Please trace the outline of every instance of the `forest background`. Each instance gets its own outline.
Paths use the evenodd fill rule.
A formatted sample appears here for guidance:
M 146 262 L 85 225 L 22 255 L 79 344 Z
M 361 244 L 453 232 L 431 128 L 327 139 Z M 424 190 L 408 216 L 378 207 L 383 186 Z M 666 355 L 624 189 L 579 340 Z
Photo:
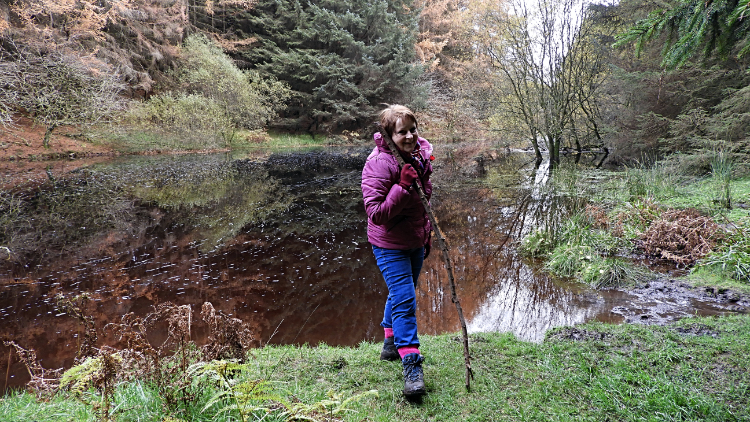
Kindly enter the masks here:
M 382 103 L 405 103 L 418 112 L 421 134 L 442 146 L 471 143 L 493 149 L 528 148 L 540 163 L 543 154 L 561 171 L 561 155 L 594 152 L 606 158 L 593 164 L 627 168 L 624 172 L 604 174 L 592 182 L 608 192 L 585 193 L 575 169 L 554 174 L 555 193 L 572 198 L 571 219 L 557 227 L 540 227 L 521 240 L 521 253 L 547 259 L 545 270 L 602 288 L 643 281 L 621 257 L 646 256 L 663 258 L 675 265 L 709 268 L 702 284 L 725 294 L 728 286 L 746 293 L 750 279 L 750 237 L 748 231 L 750 124 L 749 0 L 624 0 L 602 4 L 571 0 L 133 0 L 0 0 L 0 159 L 39 158 L 46 150 L 69 155 L 67 140 L 80 142 L 73 155 L 86 151 L 125 152 L 216 150 L 268 144 L 281 134 L 328 144 L 358 143 L 369 146 L 373 121 Z M 276 410 L 280 420 L 345 411 L 348 404 L 363 410 L 355 420 L 417 420 L 427 411 L 439 421 L 476 414 L 478 421 L 507 414 L 509 419 L 613 419 L 628 420 L 675 416 L 685 420 L 748 420 L 747 317 L 690 320 L 676 328 L 598 325 L 557 330 L 539 347 L 497 333 L 474 337 L 475 368 L 482 372 L 474 399 L 453 388 L 432 388 L 425 407 L 401 405 L 399 380 L 371 363 L 379 346 L 364 342 L 357 348 L 262 348 L 258 364 L 231 366 L 208 355 L 188 370 L 187 352 L 198 350 L 177 333 L 181 345 L 171 357 L 145 343 L 138 345 L 155 357 L 143 379 L 157 380 L 146 394 L 140 382 L 118 385 L 126 399 L 115 398 L 116 360 L 120 352 L 80 348 L 76 366 L 62 378 L 72 393 L 82 395 L 87 417 L 69 417 L 82 409 L 73 397 L 58 398 L 67 411 L 53 412 L 27 394 L 0 400 L 14 420 L 108 420 L 117 412 L 130 413 L 119 420 L 176 420 L 172 416 L 199 415 L 189 420 L 250 419 L 250 409 L 264 419 Z M 2 240 L 19 237 L 13 218 L 26 218 L 28 208 L 8 191 L 0 192 Z M 463 361 L 447 336 L 426 337 L 439 362 Z M 437 364 L 430 376 L 434 386 L 453 385 L 463 375 Z M 265 381 L 284 381 L 298 390 L 269 402 Z M 356 403 L 370 387 L 384 392 L 383 401 Z M 7 242 L 0 249 L 7 256 L 30 246 Z M 474 147 L 457 161 L 464 166 L 480 148 Z M 671 239 L 694 234 L 689 246 Z M 282 360 L 289 370 L 273 371 Z M 262 398 L 265 405 L 249 409 Z
M 74 125 L 73 135 L 126 150 L 151 149 L 213 149 L 266 141 L 268 131 L 326 137 L 334 143 L 368 139 L 374 116 L 382 103 L 405 103 L 419 112 L 422 135 L 443 142 L 493 140 L 512 147 L 534 147 L 539 160 L 546 149 L 555 163 L 567 151 L 608 151 L 607 163 L 614 166 L 648 163 L 668 156 L 677 157 L 683 172 L 698 174 L 710 171 L 710 158 L 717 149 L 735 155 L 739 162 L 747 161 L 750 96 L 747 50 L 747 1 L 717 2 L 626 0 L 614 3 L 459 0 L 336 1 L 208 0 L 4 0 L 0 2 L 0 86 L 0 123 L 9 131 L 26 117 L 45 130 L 42 139 L 3 137 L 3 149 L 38 143 L 48 146 L 56 128 Z

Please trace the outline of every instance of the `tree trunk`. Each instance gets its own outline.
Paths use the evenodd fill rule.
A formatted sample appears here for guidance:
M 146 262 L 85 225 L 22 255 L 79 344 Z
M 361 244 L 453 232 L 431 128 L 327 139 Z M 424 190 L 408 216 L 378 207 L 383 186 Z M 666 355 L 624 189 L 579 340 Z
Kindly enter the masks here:
M 542 161 L 543 161 L 541 152 L 539 147 L 537 138 L 537 134 L 532 132 L 531 141 L 533 149 L 534 149 L 536 161 L 536 167 L 538 168 L 540 164 L 541 166 Z
M 600 161 L 596 166 L 597 169 L 601 168 L 601 167 L 608 156 L 609 154 L 609 149 L 605 147 L 602 147 L 603 152 L 604 150 L 604 155 Z
M 43 141 L 43 146 L 46 150 L 50 147 L 49 143 L 51 136 L 52 131 L 56 128 L 56 125 L 50 125 L 52 126 L 48 126 L 45 132 L 44 138 Z
M 562 136 L 557 134 L 550 136 L 550 141 L 548 142 L 550 159 L 550 172 L 560 164 L 560 149 L 562 141 Z

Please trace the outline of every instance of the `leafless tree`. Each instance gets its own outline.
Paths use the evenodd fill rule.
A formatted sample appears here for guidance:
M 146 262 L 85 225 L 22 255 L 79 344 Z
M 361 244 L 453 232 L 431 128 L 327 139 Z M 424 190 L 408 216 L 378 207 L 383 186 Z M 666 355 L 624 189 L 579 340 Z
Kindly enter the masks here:
M 17 48 L 15 51 L 0 50 L 0 110 L 28 113 L 37 122 L 45 125 L 46 131 L 43 141 L 44 148 L 49 147 L 49 141 L 53 130 L 62 125 L 80 125 L 97 123 L 114 116 L 116 112 L 122 109 L 123 103 L 119 95 L 123 87 L 116 72 L 104 67 L 88 67 L 86 58 L 52 51 L 34 51 Z
M 581 150 L 580 138 L 599 138 L 597 92 L 606 73 L 605 57 L 609 52 L 609 46 L 602 42 L 602 36 L 586 0 L 566 0 L 556 1 L 538 0 L 530 1 L 514 0 L 501 10 L 486 10 L 478 18 L 482 25 L 476 25 L 478 53 L 487 57 L 490 69 L 497 79 L 494 100 L 499 113 L 520 123 L 534 148 L 538 163 L 542 160 L 540 142 L 550 153 L 551 168 L 559 163 L 561 146 L 567 141 L 574 142 L 577 149 Z

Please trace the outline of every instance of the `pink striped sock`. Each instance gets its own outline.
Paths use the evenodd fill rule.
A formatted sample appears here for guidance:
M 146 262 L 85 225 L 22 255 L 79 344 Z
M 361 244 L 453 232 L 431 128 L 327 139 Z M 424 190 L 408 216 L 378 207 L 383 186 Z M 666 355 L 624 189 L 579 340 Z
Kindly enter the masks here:
M 394 337 L 393 329 L 391 328 L 384 328 L 384 336 L 385 338 Z
M 407 346 L 399 348 L 398 347 L 398 352 L 402 359 L 407 355 L 413 353 L 421 354 L 420 353 L 418 347 L 413 346 L 409 345 L 411 346 Z

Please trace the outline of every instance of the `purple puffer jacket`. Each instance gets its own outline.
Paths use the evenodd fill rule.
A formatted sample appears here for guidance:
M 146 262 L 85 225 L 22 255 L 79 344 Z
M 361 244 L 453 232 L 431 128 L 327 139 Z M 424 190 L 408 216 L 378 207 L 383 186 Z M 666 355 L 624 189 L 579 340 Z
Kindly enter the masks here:
M 431 229 L 431 224 L 419 196 L 418 189 L 406 190 L 398 184 L 400 180 L 400 171 L 396 160 L 391 154 L 380 132 L 374 135 L 376 146 L 368 157 L 362 173 L 362 180 L 361 184 L 366 212 L 368 216 L 368 239 L 371 244 L 382 248 L 404 250 L 422 247 L 427 243 Z M 427 140 L 420 137 L 415 148 L 424 159 L 425 171 L 422 180 L 427 198 L 431 197 L 432 185 L 429 179 L 432 169 L 430 158 L 433 148 Z

